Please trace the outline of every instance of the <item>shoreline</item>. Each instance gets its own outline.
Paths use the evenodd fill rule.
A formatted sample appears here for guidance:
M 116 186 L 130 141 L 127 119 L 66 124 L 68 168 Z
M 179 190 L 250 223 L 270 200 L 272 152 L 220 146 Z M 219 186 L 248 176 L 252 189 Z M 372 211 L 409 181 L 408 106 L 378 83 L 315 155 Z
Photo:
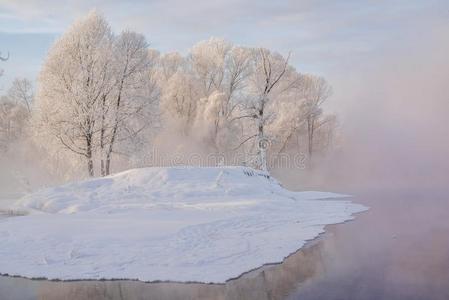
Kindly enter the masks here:
M 336 227 L 350 223 L 356 219 L 352 219 L 340 223 L 325 225 L 325 231 L 313 239 L 306 242 L 301 248 L 284 258 L 282 262 L 265 264 L 255 269 L 247 271 L 235 278 L 230 278 L 224 283 L 181 282 L 167 281 L 156 281 L 148 282 L 130 279 L 105 279 L 101 280 L 91 279 L 69 280 L 50 280 L 43 278 L 36 278 L 32 279 L 20 276 L 0 275 L 0 292 L 2 286 L 9 284 L 16 286 L 21 286 L 27 290 L 32 290 L 37 298 L 42 297 L 46 299 L 57 299 L 63 297 L 72 297 L 75 292 L 77 297 L 86 297 L 95 293 L 99 299 L 110 297 L 114 298 L 120 293 L 127 298 L 137 297 L 141 295 L 147 297 L 155 297 L 171 299 L 229 299 L 237 299 L 242 297 L 249 299 L 281 299 L 295 290 L 298 285 L 316 276 L 323 268 L 323 263 L 320 259 L 324 241 L 334 232 Z

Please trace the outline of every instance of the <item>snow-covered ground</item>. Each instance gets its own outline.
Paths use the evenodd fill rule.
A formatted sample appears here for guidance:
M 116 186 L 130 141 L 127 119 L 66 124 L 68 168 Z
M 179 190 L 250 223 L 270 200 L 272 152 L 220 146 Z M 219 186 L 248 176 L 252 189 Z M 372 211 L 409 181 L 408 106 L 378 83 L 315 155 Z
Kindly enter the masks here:
M 42 190 L 21 198 L 10 208 L 30 213 L 25 216 L 0 219 L 0 273 L 30 277 L 43 277 L 51 279 L 77 279 L 124 278 L 148 281 L 162 280 L 181 281 L 222 282 L 267 263 L 279 262 L 322 232 L 325 225 L 342 222 L 352 218 L 352 214 L 366 210 L 364 206 L 352 203 L 343 195 L 321 192 L 291 192 L 284 189 L 272 178 L 250 168 L 236 167 L 198 168 L 190 167 L 136 169 L 109 176 Z

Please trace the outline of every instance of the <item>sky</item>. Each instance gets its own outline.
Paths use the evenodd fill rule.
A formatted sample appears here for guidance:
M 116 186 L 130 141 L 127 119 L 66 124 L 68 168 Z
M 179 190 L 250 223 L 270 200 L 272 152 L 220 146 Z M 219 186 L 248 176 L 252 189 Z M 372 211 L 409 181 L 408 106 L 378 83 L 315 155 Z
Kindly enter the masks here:
M 75 19 L 95 9 L 104 15 L 116 32 L 126 29 L 134 30 L 145 35 L 151 47 L 163 52 L 178 51 L 185 54 L 193 44 L 212 36 L 221 37 L 240 45 L 257 47 L 262 46 L 284 53 L 292 52 L 292 63 L 299 71 L 315 73 L 332 78 L 337 78 L 342 70 L 361 64 L 390 47 L 428 30 L 417 32 L 422 28 L 430 28 L 437 22 L 449 24 L 449 1 L 437 0 L 351 0 L 344 1 L 324 0 L 280 0 L 276 1 L 254 0 L 243 1 L 231 0 L 200 0 L 192 1 L 170 0 L 127 1 L 109 0 L 79 0 L 75 1 L 47 0 L 0 0 L 0 51 L 4 55 L 10 53 L 9 61 L 0 63 L 4 73 L 0 80 L 0 94 L 4 93 L 15 77 L 36 78 L 48 50 L 56 38 L 62 34 Z

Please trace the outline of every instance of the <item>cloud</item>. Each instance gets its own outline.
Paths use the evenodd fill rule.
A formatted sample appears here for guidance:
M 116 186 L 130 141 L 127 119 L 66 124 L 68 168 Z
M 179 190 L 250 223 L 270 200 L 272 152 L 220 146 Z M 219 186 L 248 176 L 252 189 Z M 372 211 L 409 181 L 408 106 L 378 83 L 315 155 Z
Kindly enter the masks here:
M 198 0 L 194 1 L 174 0 L 127 1 L 109 0 L 80 0 L 76 1 L 38 0 L 0 0 L 0 32 L 19 33 L 62 33 L 77 18 L 95 7 L 104 14 L 115 31 L 129 29 L 144 33 L 152 46 L 162 51 L 180 51 L 185 53 L 196 42 L 214 36 L 222 37 L 242 45 L 267 47 L 283 53 L 293 52 L 293 62 L 300 71 L 319 73 L 325 75 L 331 70 L 341 68 L 342 64 L 357 63 L 367 59 L 386 45 L 397 42 L 405 34 L 430 18 L 448 19 L 449 4 L 442 0 L 351 0 L 345 1 L 323 0 L 281 0 L 277 1 L 251 0 Z

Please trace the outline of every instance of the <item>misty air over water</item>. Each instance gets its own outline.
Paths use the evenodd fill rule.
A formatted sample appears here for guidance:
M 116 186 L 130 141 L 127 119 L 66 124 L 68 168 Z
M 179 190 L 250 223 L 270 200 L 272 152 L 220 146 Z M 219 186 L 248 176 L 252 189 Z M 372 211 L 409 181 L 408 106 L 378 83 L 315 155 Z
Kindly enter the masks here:
M 266 1 L 199 3 L 136 1 L 128 5 L 116 3 L 55 3 L 48 1 L 0 2 L 0 275 L 0 299 L 449 299 L 449 127 L 446 122 L 449 109 L 449 5 L 442 1 L 335 2 L 281 1 L 276 5 Z

